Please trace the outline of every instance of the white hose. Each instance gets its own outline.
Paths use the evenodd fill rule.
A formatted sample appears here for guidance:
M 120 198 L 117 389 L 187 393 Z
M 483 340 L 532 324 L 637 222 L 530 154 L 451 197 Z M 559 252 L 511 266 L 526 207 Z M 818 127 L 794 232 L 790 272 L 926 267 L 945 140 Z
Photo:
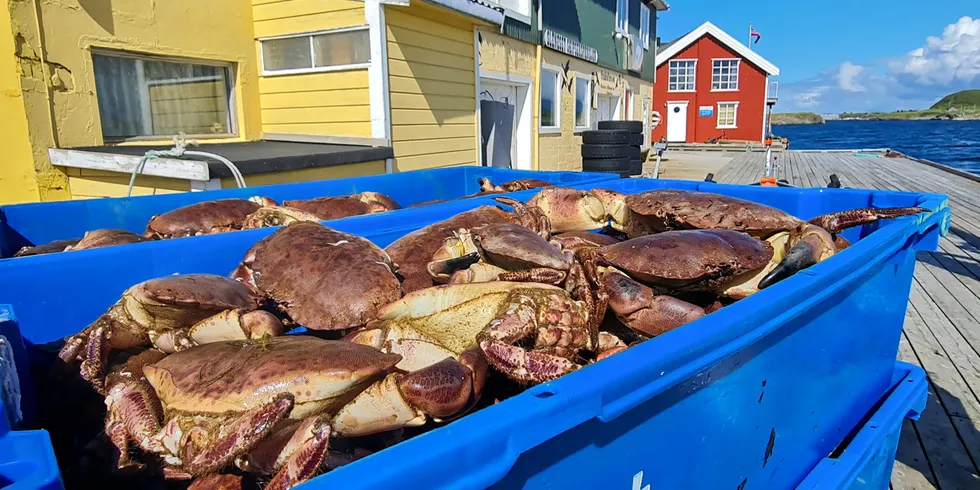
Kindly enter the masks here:
M 239 188 L 243 188 L 247 187 L 243 176 L 238 168 L 229 160 L 221 156 L 212 153 L 189 150 L 185 150 L 188 143 L 184 134 L 181 133 L 177 136 L 173 136 L 174 148 L 167 150 L 153 150 L 147 151 L 132 172 L 126 195 L 126 197 L 130 197 L 138 174 L 142 173 L 147 161 L 154 158 L 165 157 L 180 158 L 185 155 L 209 158 L 216 160 L 224 164 L 230 171 L 235 180 L 236 184 Z M 190 144 L 196 145 L 196 141 L 191 141 Z

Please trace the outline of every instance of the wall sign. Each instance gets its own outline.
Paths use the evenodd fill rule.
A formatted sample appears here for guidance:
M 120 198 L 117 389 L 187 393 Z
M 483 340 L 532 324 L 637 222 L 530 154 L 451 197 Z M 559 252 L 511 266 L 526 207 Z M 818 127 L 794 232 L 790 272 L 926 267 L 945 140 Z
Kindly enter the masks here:
M 700 117 L 712 117 L 713 115 L 713 111 L 714 107 L 712 106 L 700 106 L 699 109 L 699 113 Z
M 545 29 L 543 33 L 543 43 L 545 46 L 571 56 L 585 60 L 596 64 L 598 60 L 598 51 L 594 48 L 570 39 L 549 29 Z

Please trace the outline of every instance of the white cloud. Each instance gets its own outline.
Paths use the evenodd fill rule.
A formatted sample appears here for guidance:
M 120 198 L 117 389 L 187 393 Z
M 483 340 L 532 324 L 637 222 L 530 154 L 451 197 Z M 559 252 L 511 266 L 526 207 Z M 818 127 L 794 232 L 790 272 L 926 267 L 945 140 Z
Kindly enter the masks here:
M 956 81 L 970 82 L 980 76 L 980 18 L 976 19 L 964 16 L 955 23 L 946 27 L 941 38 L 929 36 L 924 47 L 913 50 L 902 60 L 892 64 L 892 70 L 898 73 L 914 76 L 919 83 L 926 85 L 944 85 Z
M 864 111 L 888 111 L 898 109 L 920 109 L 928 107 L 943 96 L 956 91 L 976 87 L 980 84 L 980 18 L 963 17 L 944 29 L 941 37 L 928 36 L 923 46 L 901 56 L 865 64 L 857 64 L 847 61 L 836 67 L 824 70 L 815 77 L 804 81 L 781 84 L 782 100 L 776 109 L 785 112 L 800 110 L 823 112 Z
M 844 91 L 853 92 L 865 92 L 866 88 L 858 81 L 858 77 L 866 70 L 863 66 L 854 64 L 848 61 L 846 61 L 840 65 L 837 77 L 839 87 Z

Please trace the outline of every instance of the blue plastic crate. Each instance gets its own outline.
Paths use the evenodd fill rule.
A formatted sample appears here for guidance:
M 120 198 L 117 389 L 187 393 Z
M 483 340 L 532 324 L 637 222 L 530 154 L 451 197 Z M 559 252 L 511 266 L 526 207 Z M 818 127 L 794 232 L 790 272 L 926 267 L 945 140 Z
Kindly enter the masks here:
M 479 192 L 478 178 L 487 177 L 498 184 L 517 179 L 534 178 L 561 184 L 573 184 L 618 179 L 619 175 L 606 173 L 566 172 L 543 172 L 469 166 L 407 172 L 393 174 L 320 181 L 207 191 L 126 198 L 111 198 L 13 205 L 0 207 L 0 257 L 10 257 L 23 246 L 44 244 L 61 239 L 81 238 L 86 231 L 104 228 L 116 228 L 142 234 L 152 216 L 203 201 L 232 198 L 246 198 L 257 195 L 269 197 L 278 201 L 347 195 L 367 191 L 379 192 L 390 196 L 403 207 L 434 200 L 452 200 Z
M 695 322 L 564 377 L 314 479 L 302 488 L 375 488 L 409 480 L 417 488 L 553 487 L 633 485 L 637 488 L 737 488 L 789 488 L 799 483 L 862 419 L 890 385 L 917 250 L 934 250 L 950 221 L 945 196 L 846 189 L 772 189 L 680 181 L 626 179 L 595 184 L 627 193 L 667 187 L 712 191 L 767 203 L 806 219 L 827 212 L 865 206 L 923 206 L 934 211 L 850 230 L 846 236 L 857 243 L 843 252 L 775 286 Z M 140 281 L 169 274 L 197 272 L 228 274 L 254 242 L 273 231 L 258 230 L 0 262 L 0 301 L 15 305 L 25 340 L 36 343 L 48 342 L 78 331 L 112 304 L 126 288 Z M 401 212 L 401 227 L 380 228 L 395 212 L 335 221 L 330 226 L 364 236 L 382 246 L 412 230 L 477 205 L 493 203 L 488 197 Z M 534 192 L 515 193 L 525 200 Z
M 838 449 L 835 454 L 820 461 L 796 490 L 884 490 L 888 490 L 904 419 L 918 420 L 927 403 L 928 385 L 925 372 L 920 367 L 898 361 L 893 376 L 890 392 L 879 408 L 869 415 L 867 421 L 843 448 Z
M 0 396 L 0 488 L 12 490 L 19 489 L 57 490 L 63 488 L 55 456 L 48 433 L 43 430 L 35 430 L 13 431 L 8 418 L 4 397 Z M 26 373 L 28 368 L 25 347 L 20 335 L 17 321 L 9 305 L 0 304 L 0 333 L 12 347 L 16 368 L 19 373 Z M 28 427 L 36 409 L 33 405 L 33 393 L 29 376 L 20 376 L 20 387 L 23 398 L 20 403 L 20 410 L 25 417 L 21 424 Z

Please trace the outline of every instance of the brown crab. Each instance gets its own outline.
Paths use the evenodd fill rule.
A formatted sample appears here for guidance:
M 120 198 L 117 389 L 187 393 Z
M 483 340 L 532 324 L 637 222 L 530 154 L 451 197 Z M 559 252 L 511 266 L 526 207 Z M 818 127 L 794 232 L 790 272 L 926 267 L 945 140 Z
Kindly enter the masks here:
M 153 217 L 149 220 L 144 236 L 152 238 L 176 238 L 241 230 L 248 216 L 266 206 L 277 206 L 274 200 L 263 197 L 254 197 L 249 199 L 226 199 L 202 202 L 182 207 Z
M 348 196 L 330 197 L 324 197 L 307 200 L 289 200 L 283 202 L 283 206 L 307 212 L 317 216 L 321 220 L 330 220 L 359 215 L 369 214 L 401 209 L 401 206 L 390 197 L 386 195 L 374 192 L 365 192 Z
M 489 178 L 484 177 L 477 180 L 479 184 L 482 193 L 495 193 L 512 192 L 552 186 L 555 185 L 551 182 L 538 179 L 520 179 L 511 181 L 498 185 L 493 184 Z
M 402 288 L 407 293 L 430 287 L 436 284 L 428 270 L 428 264 L 437 250 L 460 229 L 469 229 L 490 224 L 517 223 L 538 231 L 547 222 L 538 214 L 528 210 L 521 202 L 500 198 L 509 205 L 515 205 L 515 214 L 493 206 L 483 206 L 456 215 L 443 221 L 432 224 L 405 235 L 389 245 L 385 249 L 394 263 L 398 265 L 398 273 L 403 277 Z M 541 231 L 546 234 L 546 230 Z
M 723 295 L 727 292 L 733 279 L 751 271 L 757 271 L 771 262 L 773 249 L 770 243 L 740 232 L 719 229 L 673 231 L 639 237 L 619 243 L 581 252 L 590 268 L 596 271 L 597 280 L 609 298 L 609 306 L 623 323 L 646 336 L 656 336 L 702 317 L 707 313 L 705 308 L 663 293 L 694 291 L 707 291 Z
M 149 241 L 152 240 L 124 230 L 112 229 L 99 229 L 86 232 L 82 239 L 73 239 L 57 240 L 43 245 L 22 247 L 13 257 L 18 257 L 56 253 L 65 251 L 80 250 Z
M 362 326 L 375 317 L 381 307 L 402 297 L 402 290 L 391 259 L 386 252 L 364 238 L 334 230 L 315 222 L 299 221 L 288 225 L 256 243 L 246 254 L 242 262 L 232 275 L 274 301 L 289 320 L 313 330 L 340 330 Z
M 262 341 L 226 341 L 199 346 L 167 356 L 152 350 L 135 357 L 108 377 L 106 432 L 120 451 L 119 467 L 130 465 L 127 455 L 131 444 L 162 459 L 168 478 L 186 478 L 210 475 L 234 464 L 246 472 L 274 475 L 265 490 L 287 489 L 317 475 L 329 449 L 330 435 L 357 436 L 424 424 L 428 417 L 450 416 L 469 404 L 474 393 L 470 369 L 456 362 L 440 361 L 406 374 L 394 368 L 403 357 L 354 343 L 299 335 L 290 335 Z
M 298 221 L 307 221 L 318 222 L 322 219 L 319 216 L 297 209 L 284 206 L 264 206 L 254 212 L 246 217 L 242 224 L 242 229 L 249 229 L 281 226 L 285 226 Z
M 538 283 L 495 281 L 491 282 L 440 285 L 411 293 L 384 308 L 377 321 L 350 336 L 350 340 L 379 348 L 383 351 L 402 354 L 404 359 L 398 368 L 413 370 L 439 359 L 465 359 L 479 349 L 491 365 L 515 380 L 530 383 L 549 381 L 579 368 L 579 355 L 582 350 L 597 351 L 600 345 L 611 350 L 622 346 L 606 336 L 600 339 L 598 328 L 605 311 L 604 297 L 588 296 L 578 300 L 561 288 Z M 533 347 L 525 348 L 522 343 L 531 340 Z
M 563 253 L 539 234 L 521 225 L 512 223 L 504 223 L 480 226 L 472 229 L 460 229 L 434 254 L 426 269 L 437 282 L 483 282 L 493 280 L 545 283 L 555 285 L 563 284 L 572 263 L 572 257 Z
M 261 338 L 267 335 L 275 336 L 283 334 L 283 326 L 273 314 L 259 309 L 264 300 L 241 283 L 224 277 L 204 274 L 186 274 L 149 280 L 130 287 L 112 307 L 81 332 L 68 338 L 58 356 L 65 362 L 81 361 L 81 376 L 100 390 L 102 386 L 102 375 L 110 352 L 136 346 L 153 346 L 165 352 L 176 352 L 196 345 L 223 340 Z

